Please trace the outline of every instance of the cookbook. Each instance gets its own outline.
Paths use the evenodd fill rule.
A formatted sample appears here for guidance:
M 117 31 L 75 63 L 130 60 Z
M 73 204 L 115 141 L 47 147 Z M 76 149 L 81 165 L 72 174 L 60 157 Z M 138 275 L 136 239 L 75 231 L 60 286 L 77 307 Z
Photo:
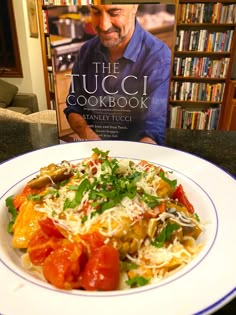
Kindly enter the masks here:
M 95 1 L 92 5 L 60 6 L 46 7 L 46 27 L 49 34 L 48 50 L 52 61 L 52 69 L 50 81 L 54 92 L 59 138 L 62 143 L 66 142 L 92 140 L 122 140 L 141 141 L 147 139 L 156 143 L 162 144 L 166 124 L 172 54 L 174 44 L 175 4 L 168 2 L 130 2 L 125 4 L 120 1 L 114 2 L 107 5 L 108 1 L 104 1 L 105 6 L 99 5 Z M 125 41 L 125 47 L 121 52 L 112 48 L 122 46 Z

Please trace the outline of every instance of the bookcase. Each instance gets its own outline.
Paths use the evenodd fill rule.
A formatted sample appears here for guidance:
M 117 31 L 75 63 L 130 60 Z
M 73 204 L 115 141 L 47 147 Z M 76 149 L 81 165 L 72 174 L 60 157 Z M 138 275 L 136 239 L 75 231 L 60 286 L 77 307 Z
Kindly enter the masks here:
M 203 0 L 199 1 L 187 0 L 177 0 L 176 27 L 176 40 L 173 58 L 173 65 L 170 86 L 169 113 L 169 127 L 173 128 L 196 129 L 226 129 L 225 121 L 228 120 L 224 117 L 229 114 L 227 98 L 230 76 L 236 44 L 235 28 L 236 22 L 236 3 L 232 0 L 211 1 Z

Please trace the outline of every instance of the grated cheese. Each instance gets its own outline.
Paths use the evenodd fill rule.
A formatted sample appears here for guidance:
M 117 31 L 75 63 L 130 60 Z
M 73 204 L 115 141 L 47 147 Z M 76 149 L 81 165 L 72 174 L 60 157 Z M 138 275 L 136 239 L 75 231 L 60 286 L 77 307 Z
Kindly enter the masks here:
M 169 209 L 161 213 L 158 209 L 154 211 L 155 207 L 162 203 L 166 203 L 171 200 L 172 192 L 171 187 L 167 186 L 167 190 L 162 197 L 158 196 L 159 183 L 164 180 L 159 175 L 160 168 L 145 162 L 135 163 L 127 159 L 118 160 L 107 157 L 105 161 L 101 162 L 102 158 L 95 159 L 90 157 L 73 166 L 65 161 L 61 162 L 69 174 L 72 170 L 74 174 L 64 186 L 57 185 L 52 180 L 52 185 L 46 188 L 42 195 L 41 201 L 35 203 L 35 209 L 44 213 L 53 220 L 55 224 L 66 231 L 70 239 L 79 234 L 85 234 L 97 231 L 102 235 L 106 237 L 105 244 L 110 244 L 119 249 L 122 259 L 135 263 L 138 267 L 132 271 L 132 276 L 139 275 L 146 276 L 151 274 L 153 281 L 164 277 L 173 270 L 173 265 L 176 269 L 190 261 L 200 249 L 195 240 L 192 236 L 184 235 L 178 238 L 178 234 L 174 239 L 163 240 L 163 244 L 158 238 L 167 225 L 167 221 L 177 225 L 176 232 L 181 231 L 185 228 L 203 230 L 203 225 L 193 217 L 173 208 Z M 148 223 L 151 218 L 154 232 L 147 235 Z M 129 271 L 121 276 L 127 280 Z M 157 247 L 152 244 L 157 242 Z M 24 264 L 27 265 L 27 257 Z M 185 247 L 184 242 L 188 243 Z M 169 175 L 165 173 L 166 178 Z

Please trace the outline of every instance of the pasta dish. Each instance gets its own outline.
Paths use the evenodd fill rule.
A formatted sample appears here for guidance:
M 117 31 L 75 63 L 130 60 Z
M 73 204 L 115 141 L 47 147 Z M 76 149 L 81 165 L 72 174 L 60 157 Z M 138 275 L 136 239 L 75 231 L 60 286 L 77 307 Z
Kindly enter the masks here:
M 172 178 L 172 174 L 155 165 L 143 160 L 137 162 L 127 159 L 119 159 L 110 157 L 109 152 L 94 148 L 91 156 L 76 163 L 62 161 L 59 165 L 51 164 L 42 168 L 37 176 L 28 182 L 21 192 L 6 199 L 6 204 L 11 217 L 8 230 L 13 236 L 12 241 L 13 247 L 22 250 L 21 260 L 24 267 L 30 272 L 39 273 L 45 281 L 60 289 L 77 289 L 95 291 L 123 290 L 157 282 L 169 276 L 190 262 L 204 246 L 199 237 L 203 232 L 203 226 L 185 192 L 184 187 Z

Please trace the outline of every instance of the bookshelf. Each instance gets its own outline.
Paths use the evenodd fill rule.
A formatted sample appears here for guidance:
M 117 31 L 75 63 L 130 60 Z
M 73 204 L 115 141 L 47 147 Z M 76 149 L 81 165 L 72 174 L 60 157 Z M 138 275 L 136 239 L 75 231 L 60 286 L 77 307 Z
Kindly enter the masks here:
M 176 29 L 176 41 L 173 58 L 173 62 L 172 75 L 170 84 L 169 115 L 169 127 L 173 128 L 196 129 L 226 129 L 225 116 L 229 115 L 227 96 L 229 86 L 230 76 L 236 44 L 235 27 L 236 29 L 236 3 L 232 0 L 211 1 L 203 0 L 199 1 L 187 0 L 177 0 Z

